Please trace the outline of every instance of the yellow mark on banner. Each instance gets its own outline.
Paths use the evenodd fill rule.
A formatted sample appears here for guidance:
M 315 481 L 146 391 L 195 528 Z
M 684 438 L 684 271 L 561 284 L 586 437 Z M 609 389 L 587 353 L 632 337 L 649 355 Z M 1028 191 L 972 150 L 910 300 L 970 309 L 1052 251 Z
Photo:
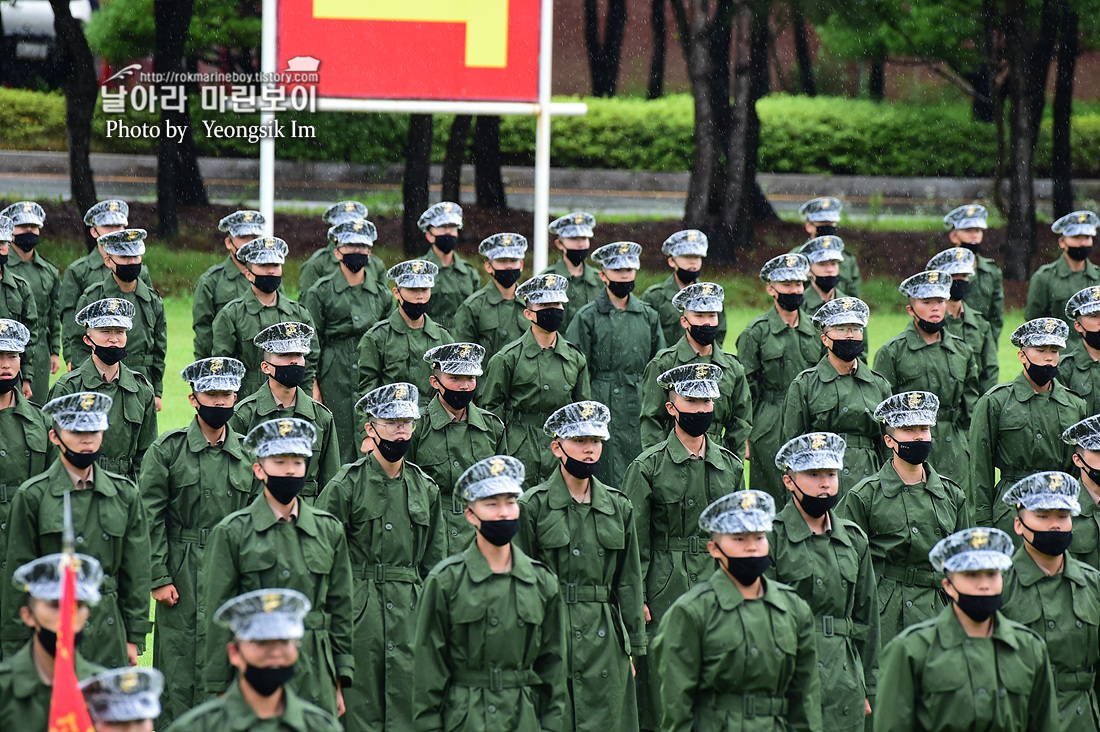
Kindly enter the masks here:
M 466 67 L 507 67 L 508 27 L 508 0 L 406 0 L 400 3 L 389 0 L 313 0 L 313 14 L 315 18 L 332 18 L 360 20 L 462 23 L 466 24 Z

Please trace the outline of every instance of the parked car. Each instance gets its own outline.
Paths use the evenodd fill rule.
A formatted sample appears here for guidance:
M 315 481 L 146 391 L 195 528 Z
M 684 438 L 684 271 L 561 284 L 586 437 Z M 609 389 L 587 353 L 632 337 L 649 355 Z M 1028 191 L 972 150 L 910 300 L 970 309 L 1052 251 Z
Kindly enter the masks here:
M 6 85 L 25 88 L 55 88 L 60 85 L 62 77 L 55 34 L 53 11 L 49 0 L 3 0 L 0 4 L 0 20 L 2 20 L 5 42 L 3 49 L 3 77 L 0 81 Z M 92 0 L 73 0 L 70 4 L 70 11 L 74 18 L 84 23 L 89 21 L 94 8 Z

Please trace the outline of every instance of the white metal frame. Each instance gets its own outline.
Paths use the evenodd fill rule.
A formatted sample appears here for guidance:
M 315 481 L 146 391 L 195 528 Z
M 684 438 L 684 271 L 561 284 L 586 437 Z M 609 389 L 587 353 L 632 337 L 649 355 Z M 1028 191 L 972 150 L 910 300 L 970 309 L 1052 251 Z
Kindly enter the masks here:
M 318 111 L 431 114 L 506 115 L 531 115 L 537 117 L 535 161 L 533 272 L 539 272 L 548 265 L 549 247 L 547 224 L 549 215 L 550 125 L 551 115 L 562 116 L 584 115 L 588 111 L 585 103 L 551 103 L 553 13 L 551 0 L 541 0 L 538 99 L 536 103 L 348 99 L 340 98 L 318 98 Z M 260 140 L 260 211 L 265 217 L 267 234 L 272 235 L 274 227 L 275 140 L 269 136 Z M 261 71 L 265 76 L 276 74 L 277 14 L 278 0 L 262 0 L 262 36 Z M 261 124 L 266 125 L 274 123 L 274 112 L 261 113 Z

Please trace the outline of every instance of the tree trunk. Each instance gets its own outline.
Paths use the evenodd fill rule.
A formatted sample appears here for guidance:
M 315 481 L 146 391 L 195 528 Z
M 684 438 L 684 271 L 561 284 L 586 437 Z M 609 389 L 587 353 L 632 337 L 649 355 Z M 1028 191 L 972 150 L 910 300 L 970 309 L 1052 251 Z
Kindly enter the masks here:
M 1063 5 L 1061 12 L 1060 35 L 1053 105 L 1052 148 L 1052 161 L 1053 211 L 1055 220 L 1073 211 L 1075 207 L 1072 186 L 1071 116 L 1075 66 L 1078 53 L 1079 16 L 1076 12 Z
M 461 169 L 468 143 L 473 117 L 469 115 L 456 115 L 450 128 L 442 171 L 442 192 L 441 196 L 444 201 L 460 202 L 461 174 Z
M 973 88 L 975 93 L 972 99 L 972 120 L 978 122 L 990 123 L 995 120 L 995 108 L 992 100 L 993 94 L 993 74 L 991 65 L 986 61 L 977 66 L 975 70 L 966 76 Z
M 1043 0 L 1040 13 L 1040 23 L 1037 35 L 1031 41 L 1031 52 L 1027 60 L 1027 92 L 1031 97 L 1031 109 L 1030 128 L 1032 149 L 1036 145 L 1046 98 L 1046 81 L 1053 57 L 1057 36 L 1059 21 L 1058 6 L 1062 0 Z
M 501 156 L 499 135 L 500 127 L 500 116 L 478 116 L 475 127 L 472 156 L 475 169 L 475 186 L 477 205 L 480 207 L 502 209 L 507 208 L 507 200 L 501 172 Z
M 607 19 L 603 42 L 600 41 L 599 0 L 585 0 L 584 6 L 585 16 L 585 39 L 588 56 L 594 95 L 609 97 L 615 94 L 620 63 L 622 45 L 627 17 L 626 0 L 608 0 Z
M 651 24 L 653 36 L 653 49 L 647 93 L 647 99 L 652 100 L 660 98 L 663 94 L 663 87 L 665 75 L 667 43 L 666 0 L 651 0 Z
M 428 208 L 429 198 L 429 184 L 433 117 L 430 115 L 410 114 L 407 141 L 405 151 L 405 167 L 403 185 L 403 252 L 409 256 L 417 256 L 423 253 L 426 243 L 417 225 L 418 218 Z
M 816 96 L 816 84 L 809 47 L 807 24 L 800 6 L 792 3 L 791 14 L 794 36 L 794 41 L 803 95 Z
M 733 42 L 733 22 L 722 22 L 723 9 L 719 8 L 719 12 L 707 27 L 707 50 L 710 67 L 710 97 L 715 126 L 715 137 L 716 161 L 709 188 L 708 220 L 720 218 L 722 212 L 728 172 L 728 155 L 732 130 L 730 49 Z
M 63 87 L 66 99 L 66 123 L 69 151 L 70 181 L 72 197 L 80 211 L 85 211 L 96 203 L 96 192 L 90 161 L 91 127 L 97 95 L 97 76 L 91 51 L 85 38 L 81 24 L 71 16 L 68 0 L 49 0 L 54 16 L 54 26 L 60 59 L 59 67 L 65 70 Z
M 179 232 L 178 210 L 180 183 L 182 178 L 181 151 L 182 143 L 164 133 L 165 129 L 188 129 L 185 138 L 191 137 L 189 119 L 186 113 L 171 111 L 161 104 L 161 135 L 158 141 L 157 158 L 157 231 L 160 236 L 168 238 L 175 237 Z M 154 0 L 155 43 L 154 49 L 155 69 L 160 74 L 182 73 L 186 71 L 184 53 L 186 39 L 193 8 L 193 0 Z M 156 87 L 162 100 L 171 84 L 165 83 Z
M 868 89 L 870 99 L 877 102 L 881 102 L 885 96 L 885 82 L 884 67 L 885 61 L 881 58 L 874 58 L 869 61 L 869 85 Z
M 1018 0 L 1010 6 L 1006 37 L 1010 67 L 1009 90 L 1010 109 L 1009 120 L 1009 188 L 1005 275 L 1008 279 L 1022 281 L 1028 279 L 1031 254 L 1034 246 L 1035 224 L 1034 188 L 1032 175 L 1033 151 L 1031 132 L 1034 100 L 1030 76 L 1032 43 L 1029 39 L 1024 1 Z

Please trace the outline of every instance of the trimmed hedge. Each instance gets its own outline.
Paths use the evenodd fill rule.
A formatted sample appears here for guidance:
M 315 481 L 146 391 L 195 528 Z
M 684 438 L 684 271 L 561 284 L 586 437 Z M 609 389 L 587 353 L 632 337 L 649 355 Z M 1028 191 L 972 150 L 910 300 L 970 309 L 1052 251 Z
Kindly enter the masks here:
M 760 172 L 870 175 L 988 177 L 993 173 L 996 146 L 994 126 L 971 121 L 968 104 L 881 103 L 840 98 L 772 95 L 757 103 L 761 127 Z M 687 171 L 691 165 L 693 112 L 690 96 L 674 95 L 652 102 L 634 98 L 588 99 L 588 116 L 556 118 L 553 122 L 552 166 L 566 168 L 600 168 L 664 171 Z M 279 116 L 282 121 L 315 126 L 316 139 L 280 139 L 276 145 L 276 155 L 283 159 L 381 164 L 401 162 L 407 127 L 406 115 L 331 113 L 307 114 L 293 113 Z M 60 94 L 0 89 L 0 147 L 7 149 L 65 150 L 64 101 Z M 1100 109 L 1095 103 L 1077 103 L 1072 125 L 1074 177 L 1100 177 Z M 259 146 L 244 139 L 207 139 L 204 133 L 203 119 L 227 125 L 258 125 L 259 115 L 218 114 L 206 111 L 192 104 L 193 127 L 201 154 L 222 157 L 255 156 Z M 504 117 L 501 126 L 501 146 L 505 164 L 534 165 L 534 118 Z M 156 140 L 106 138 L 106 118 L 97 111 L 93 132 L 93 150 L 133 154 L 155 152 Z M 1048 104 L 1035 156 L 1037 176 L 1050 175 L 1051 124 Z M 441 161 L 452 117 L 439 115 L 434 122 L 433 159 Z M 125 116 L 128 124 L 157 123 L 154 115 L 130 113 Z

